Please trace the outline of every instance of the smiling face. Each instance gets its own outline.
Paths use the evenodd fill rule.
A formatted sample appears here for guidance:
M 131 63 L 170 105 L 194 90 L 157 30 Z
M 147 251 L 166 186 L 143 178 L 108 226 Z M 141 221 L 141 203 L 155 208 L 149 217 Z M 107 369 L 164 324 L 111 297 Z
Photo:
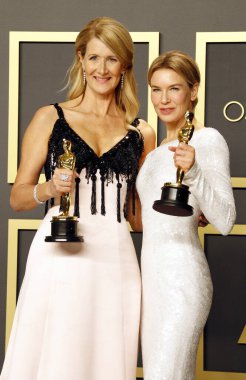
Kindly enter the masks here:
M 106 96 L 112 94 L 115 90 L 120 81 L 121 75 L 123 72 L 123 68 L 121 63 L 118 58 L 113 51 L 108 48 L 104 43 L 97 38 L 93 38 L 87 43 L 86 52 L 83 58 L 79 52 L 80 58 L 86 78 L 87 88 L 96 93 L 102 95 Z
M 151 99 L 157 114 L 167 127 L 179 127 L 183 125 L 185 121 L 184 116 L 187 110 L 192 110 L 192 101 L 196 99 L 198 87 L 196 83 L 191 89 L 183 77 L 173 70 L 165 68 L 156 71 L 153 74 L 150 81 L 151 89 Z

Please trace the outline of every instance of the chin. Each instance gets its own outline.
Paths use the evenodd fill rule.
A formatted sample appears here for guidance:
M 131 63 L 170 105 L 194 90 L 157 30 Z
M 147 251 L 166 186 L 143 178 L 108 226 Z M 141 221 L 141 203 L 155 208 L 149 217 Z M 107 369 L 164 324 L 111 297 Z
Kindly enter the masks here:
M 160 114 L 158 115 L 161 121 L 165 123 L 175 124 L 179 124 L 183 121 L 184 123 L 184 115 L 180 116 L 179 114 L 178 116 L 173 114 L 167 115 Z
M 173 116 L 175 115 L 166 115 L 160 114 L 158 115 L 160 119 L 160 120 L 164 122 L 165 123 L 167 122 L 172 123 L 177 121 L 177 118 Z

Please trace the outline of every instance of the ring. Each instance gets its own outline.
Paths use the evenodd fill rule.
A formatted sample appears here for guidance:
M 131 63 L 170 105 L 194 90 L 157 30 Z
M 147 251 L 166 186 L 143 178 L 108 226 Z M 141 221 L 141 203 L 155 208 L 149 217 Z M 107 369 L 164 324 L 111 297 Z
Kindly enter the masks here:
M 67 174 L 61 173 L 60 176 L 60 180 L 63 181 L 68 181 L 69 177 L 69 175 Z

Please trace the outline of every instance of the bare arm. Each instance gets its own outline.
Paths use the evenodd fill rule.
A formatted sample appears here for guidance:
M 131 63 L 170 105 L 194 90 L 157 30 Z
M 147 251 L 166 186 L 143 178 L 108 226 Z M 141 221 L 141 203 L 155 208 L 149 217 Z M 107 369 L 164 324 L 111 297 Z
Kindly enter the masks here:
M 16 179 L 11 191 L 10 202 L 11 207 L 16 211 L 21 211 L 35 208 L 37 204 L 33 196 L 34 186 L 38 183 L 39 175 L 46 160 L 48 148 L 48 141 L 53 128 L 54 123 L 57 118 L 56 111 L 53 106 L 48 106 L 42 108 L 37 111 L 26 130 L 23 140 L 22 145 L 21 162 L 17 174 Z M 56 179 L 39 185 L 37 191 L 37 196 L 40 201 L 45 201 L 49 198 L 59 196 L 61 193 L 61 189 L 59 191 L 58 182 Z M 66 188 L 62 190 L 64 191 L 71 191 L 69 186 L 69 190 Z M 71 174 L 69 170 L 61 170 L 64 172 L 68 172 Z M 70 186 L 71 182 L 67 182 L 66 185 Z M 58 177 L 57 172 L 55 178 Z
M 138 127 L 144 139 L 144 150 L 140 158 L 139 163 L 139 168 L 141 167 L 148 153 L 152 151 L 155 147 L 156 141 L 156 135 L 152 127 L 143 120 L 140 120 L 140 123 Z M 138 195 L 136 192 L 135 201 L 135 215 L 133 215 L 131 207 L 129 207 L 129 213 L 128 220 L 131 226 L 134 231 L 141 232 L 142 230 L 141 206 L 140 200 Z M 130 205 L 131 203 L 131 198 L 130 200 Z

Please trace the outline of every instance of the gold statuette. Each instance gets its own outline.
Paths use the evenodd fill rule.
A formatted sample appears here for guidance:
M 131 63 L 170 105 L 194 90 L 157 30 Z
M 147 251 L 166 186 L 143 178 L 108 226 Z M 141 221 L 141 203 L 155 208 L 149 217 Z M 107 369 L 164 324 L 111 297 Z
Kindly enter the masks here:
M 66 192 L 61 195 L 60 200 L 60 214 L 57 216 L 53 216 L 51 222 L 51 235 L 45 237 L 45 242 L 84 242 L 83 237 L 77 235 L 77 228 L 78 220 L 76 216 L 69 216 L 69 210 L 71 201 L 71 197 L 70 193 Z M 76 162 L 76 157 L 71 151 L 71 143 L 69 140 L 63 139 L 63 145 L 64 153 L 58 157 L 57 167 L 67 169 L 74 170 Z M 66 173 L 59 174 L 62 181 L 66 181 L 70 178 Z
M 176 175 L 176 183 L 165 183 L 162 188 L 162 192 L 161 199 L 155 201 L 153 205 L 153 209 L 159 212 L 170 215 L 179 216 L 189 216 L 193 214 L 193 210 L 192 206 L 188 205 L 188 200 L 190 192 L 188 186 L 182 184 L 184 176 L 184 171 L 178 167 Z M 179 142 L 188 143 L 192 137 L 194 130 L 194 125 L 192 125 L 192 121 L 194 116 L 193 112 L 187 111 L 185 117 L 186 122 L 184 127 L 179 130 L 178 137 Z
M 63 145 L 64 153 L 58 157 L 58 162 L 57 167 L 60 168 L 64 168 L 72 170 L 76 169 L 75 168 L 76 158 L 74 154 L 71 151 L 71 142 L 65 139 L 63 139 Z M 69 215 L 69 210 L 71 201 L 71 197 L 70 193 L 65 193 L 61 196 L 60 203 L 60 208 L 61 214 L 57 217 L 59 218 L 64 217 L 68 217 Z M 65 174 L 61 174 L 62 180 L 66 181 L 69 177 Z

